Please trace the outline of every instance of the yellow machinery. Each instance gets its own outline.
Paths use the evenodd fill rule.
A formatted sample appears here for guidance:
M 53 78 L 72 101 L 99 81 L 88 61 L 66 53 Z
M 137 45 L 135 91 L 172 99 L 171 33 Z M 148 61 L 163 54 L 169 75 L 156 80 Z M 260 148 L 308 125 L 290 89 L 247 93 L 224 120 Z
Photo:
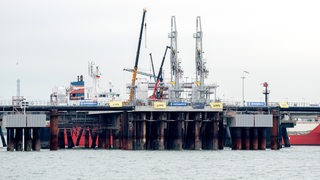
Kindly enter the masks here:
M 137 74 L 138 66 L 139 57 L 140 51 L 141 42 L 143 31 L 144 20 L 145 20 L 146 9 L 144 9 L 143 12 L 143 14 L 141 26 L 139 39 L 137 52 L 136 55 L 135 66 L 134 66 L 132 78 L 131 85 L 129 100 L 127 101 L 131 102 L 133 101 L 135 93 L 135 83 Z

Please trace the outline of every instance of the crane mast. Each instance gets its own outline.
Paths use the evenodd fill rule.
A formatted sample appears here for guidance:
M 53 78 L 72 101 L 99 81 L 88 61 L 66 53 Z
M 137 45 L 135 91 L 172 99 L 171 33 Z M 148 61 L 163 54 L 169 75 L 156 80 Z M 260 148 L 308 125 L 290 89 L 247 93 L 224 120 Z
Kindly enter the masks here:
M 175 16 L 172 16 L 171 19 L 171 31 L 169 34 L 169 38 L 171 39 L 170 48 L 171 49 L 170 54 L 171 74 L 171 80 L 170 84 L 171 84 L 173 88 L 170 96 L 170 100 L 173 101 L 177 101 L 180 97 L 180 87 L 179 80 L 182 75 L 183 72 L 181 68 L 180 63 L 177 56 L 178 51 L 177 48 L 177 39 L 178 33 L 177 33 Z
M 134 98 L 135 92 L 135 84 L 138 68 L 139 56 L 140 52 L 141 42 L 143 31 L 144 20 L 145 20 L 146 9 L 144 9 L 143 11 L 142 24 L 141 22 L 140 34 L 139 38 L 138 47 L 136 55 L 135 65 L 133 71 L 132 79 L 131 83 L 129 99 L 129 102 L 132 102 Z
M 204 86 L 204 79 L 207 78 L 209 72 L 206 67 L 205 65 L 206 63 L 203 59 L 203 55 L 202 40 L 203 34 L 201 24 L 201 20 L 200 16 L 197 16 L 196 23 L 196 33 L 194 33 L 194 37 L 196 40 L 195 54 L 196 72 L 196 84 L 198 87 L 200 101 L 204 100 L 205 91 Z

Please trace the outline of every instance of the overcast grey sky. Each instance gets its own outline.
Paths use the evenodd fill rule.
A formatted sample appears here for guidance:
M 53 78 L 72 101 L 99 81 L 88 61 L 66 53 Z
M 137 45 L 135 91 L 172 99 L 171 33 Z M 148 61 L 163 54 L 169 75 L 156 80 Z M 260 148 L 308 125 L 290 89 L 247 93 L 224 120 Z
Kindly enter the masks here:
M 262 83 L 266 81 L 270 84 L 270 101 L 304 101 L 316 103 L 320 102 L 319 66 L 320 54 L 320 25 L 319 21 L 320 13 L 320 2 L 316 0 L 271 0 L 265 1 L 247 0 L 205 1 L 201 0 L 191 1 L 163 0 L 159 1 L 145 0 L 119 0 L 115 1 L 99 0 L 2 0 L 0 4 L 0 60 L 1 64 L 0 89 L 0 99 L 9 99 L 16 94 L 16 79 L 21 78 L 21 94 L 30 99 L 49 100 L 49 96 L 54 86 L 68 86 L 70 81 L 75 80 L 77 75 L 83 74 L 88 81 L 87 68 L 88 61 L 93 61 L 100 66 L 104 84 L 112 81 L 115 87 L 125 94 L 126 90 L 125 85 L 131 81 L 131 73 L 123 72 L 123 68 L 133 68 L 137 46 L 143 8 L 147 9 L 146 19 L 147 25 L 146 41 L 144 36 L 141 52 L 139 68 L 145 71 L 150 71 L 149 53 L 152 52 L 156 68 L 158 68 L 166 45 L 170 43 L 168 36 L 171 16 L 176 16 L 178 35 L 178 50 L 184 72 L 184 77 L 194 77 L 195 71 L 194 53 L 195 43 L 193 36 L 196 27 L 196 16 L 201 16 L 204 37 L 203 42 L 204 55 L 210 74 L 207 83 L 216 83 L 220 85 L 217 92 L 217 97 L 233 100 L 241 100 L 242 95 L 241 78 L 243 70 L 250 72 L 245 80 L 245 97 L 247 101 L 263 101 Z M 169 73 L 169 63 L 166 63 L 166 73 Z

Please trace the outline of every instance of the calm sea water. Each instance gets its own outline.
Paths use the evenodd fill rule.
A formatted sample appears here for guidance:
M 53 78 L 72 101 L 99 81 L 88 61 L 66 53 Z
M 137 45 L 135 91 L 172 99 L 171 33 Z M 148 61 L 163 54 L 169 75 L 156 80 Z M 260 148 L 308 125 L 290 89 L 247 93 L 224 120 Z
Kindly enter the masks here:
M 88 150 L 80 149 L 51 151 L 47 150 L 42 150 L 39 152 L 7 152 L 5 148 L 0 147 L 0 179 L 106 179 L 319 179 L 320 175 L 320 147 L 314 146 L 295 146 L 290 148 L 284 148 L 278 151 L 267 150 L 263 151 L 235 151 L 227 149 L 220 151 L 139 151 L 113 150 Z

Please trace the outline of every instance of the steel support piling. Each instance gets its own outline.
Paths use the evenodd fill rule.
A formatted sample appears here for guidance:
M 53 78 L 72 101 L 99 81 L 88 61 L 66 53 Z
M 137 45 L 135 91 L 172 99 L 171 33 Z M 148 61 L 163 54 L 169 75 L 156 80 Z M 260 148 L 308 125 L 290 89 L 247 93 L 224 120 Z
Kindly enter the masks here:
M 282 134 L 285 148 L 286 147 L 290 147 L 291 146 L 290 143 L 287 130 L 286 127 L 282 127 Z
M 201 120 L 201 113 L 196 113 L 195 117 L 195 121 L 194 122 L 195 124 L 194 129 L 195 127 L 194 131 L 195 133 L 194 136 L 195 134 L 194 139 L 194 149 L 196 150 L 200 150 L 202 146 L 200 138 L 200 134 Z
M 171 126 L 172 130 L 171 132 L 172 136 L 172 145 L 171 149 L 176 150 L 182 150 L 182 122 L 184 118 L 184 114 L 182 113 L 178 113 L 177 117 L 178 118 L 172 121 L 174 122 L 171 122 Z
M 259 149 L 261 150 L 265 150 L 267 146 L 267 138 L 266 140 L 267 136 L 267 129 L 265 127 L 261 127 L 263 128 L 260 128 L 259 145 Z
M 158 135 L 157 142 L 158 147 L 156 148 L 159 150 L 163 150 L 165 149 L 164 142 L 164 123 L 167 119 L 167 114 L 165 113 L 160 113 L 160 115 L 157 128 Z
M 16 128 L 15 141 L 15 147 L 16 151 L 23 151 L 23 128 Z
M 40 128 L 33 128 L 32 133 L 33 138 L 32 141 L 32 150 L 36 151 L 40 151 L 41 147 L 40 136 Z
M 219 122 L 220 116 L 219 118 L 219 113 L 214 113 L 213 125 L 212 129 L 213 127 L 213 144 L 212 149 L 214 150 L 218 150 L 219 148 Z
M 243 128 L 242 131 L 242 141 L 243 143 L 242 148 L 245 150 L 250 150 L 250 128 L 246 127 L 247 128 Z
M 106 129 L 105 132 L 104 136 L 105 140 L 105 147 L 106 149 L 110 149 L 111 148 L 110 139 L 110 133 L 111 129 Z
M 96 130 L 92 130 L 92 141 L 91 148 L 94 148 L 92 149 L 96 148 L 96 146 L 97 134 Z
M 89 137 L 90 131 L 89 127 L 86 127 L 85 129 L 85 133 L 84 146 L 85 148 L 89 148 Z
M 232 149 L 235 150 L 241 150 L 242 148 L 242 129 L 239 127 L 236 127 L 232 128 L 233 133 L 232 134 L 232 144 L 233 142 Z
M 79 131 L 79 133 L 76 140 L 76 146 L 79 146 L 80 140 L 82 136 L 83 132 L 83 128 L 82 127 Z
M 220 112 L 219 115 L 219 123 L 218 138 L 218 148 L 219 150 L 223 150 L 224 148 L 225 142 L 225 138 L 224 138 L 227 133 L 226 134 L 226 129 L 228 128 L 224 128 L 223 118 L 221 117 L 220 116 Z M 230 135 L 230 132 L 229 133 Z
M 50 122 L 50 150 L 58 150 L 58 112 L 57 110 L 53 110 L 51 111 Z
M 146 146 L 146 139 L 145 135 L 146 127 L 145 128 L 146 115 L 145 113 L 141 113 L 140 115 L 140 119 L 137 121 L 135 121 L 135 130 L 136 138 L 135 149 L 138 150 L 144 150 Z
M 274 111 L 273 116 L 273 128 L 272 126 L 270 130 L 271 136 L 271 147 L 269 147 L 273 150 L 276 150 L 280 148 L 279 145 L 278 139 L 279 127 L 279 117 Z
M 98 142 L 98 148 L 101 149 L 106 149 L 106 130 L 105 129 L 101 129 L 99 133 Z
M 253 129 L 252 127 L 252 138 L 251 136 L 252 142 L 252 149 L 254 150 L 258 150 L 259 148 L 259 143 L 258 132 L 258 128 L 254 127 Z
M 8 142 L 7 147 L 7 151 L 14 151 L 15 145 L 14 132 L 14 128 L 7 128 L 7 144 Z
M 67 130 L 66 128 L 66 133 L 68 145 L 69 150 L 70 149 L 74 147 L 74 143 L 72 139 L 71 133 L 71 129 L 69 127 Z
M 3 133 L 1 125 L 0 127 L 0 134 L 2 142 L 3 147 L 6 147 L 7 146 Z
M 32 149 L 32 144 L 31 133 L 31 129 L 29 128 L 24 128 L 24 150 L 27 151 L 31 151 Z
M 64 133 L 65 129 L 63 128 L 62 130 L 62 128 L 58 130 L 58 146 L 60 149 L 64 149 L 65 147 L 65 131 Z

